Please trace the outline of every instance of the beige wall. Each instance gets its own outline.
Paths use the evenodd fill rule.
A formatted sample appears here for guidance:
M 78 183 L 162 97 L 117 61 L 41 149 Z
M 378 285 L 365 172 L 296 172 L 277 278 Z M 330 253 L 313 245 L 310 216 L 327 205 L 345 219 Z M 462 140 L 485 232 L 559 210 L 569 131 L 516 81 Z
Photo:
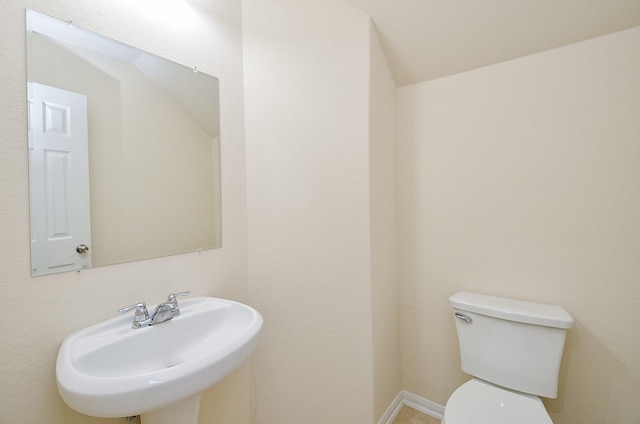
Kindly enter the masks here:
M 397 279 L 397 242 L 396 155 L 395 130 L 395 105 L 396 87 L 376 33 L 372 25 L 370 36 L 370 64 L 369 127 L 370 228 L 372 305 L 374 401 L 375 419 L 380 418 L 402 388 L 400 364 L 400 334 L 399 285 Z
M 443 405 L 452 391 L 467 378 L 460 372 L 456 337 L 448 297 L 457 291 L 466 290 L 564 305 L 576 320 L 576 327 L 569 331 L 561 375 L 559 399 L 545 401 L 555 424 L 637 422 L 640 415 L 640 333 L 636 317 L 640 304 L 640 30 L 634 29 L 481 69 L 398 89 L 398 99 L 400 268 L 402 281 L 403 375 L 405 389 Z
M 192 1 L 197 7 L 186 17 L 184 5 L 168 13 L 160 3 L 148 1 L 60 1 L 30 0 L 18 1 L 0 0 L 0 64 L 0 210 L 0 290 L 5 300 L 0 327 L 2 333 L 0 395 L 1 422 L 21 424 L 42 423 L 55 424 L 121 422 L 125 419 L 98 420 L 75 413 L 64 404 L 57 393 L 54 373 L 57 350 L 63 338 L 74 331 L 115 315 L 116 309 L 139 300 L 157 304 L 171 291 L 191 289 L 194 295 L 218 296 L 248 302 L 244 140 L 240 6 L 237 1 L 225 0 L 206 7 L 206 2 Z M 34 278 L 30 277 L 29 246 L 26 96 L 25 6 L 64 20 L 72 20 L 77 24 L 219 77 L 221 81 L 222 155 L 223 249 L 92 269 L 77 274 L 69 273 Z M 222 384 L 206 393 L 202 407 L 202 422 L 248 423 L 250 419 L 250 366 L 244 366 Z
M 257 423 L 375 423 L 374 391 L 380 392 L 373 369 L 374 338 L 382 346 L 382 334 L 394 325 L 373 328 L 373 305 L 382 305 L 381 315 L 390 316 L 396 307 L 380 297 L 389 281 L 390 264 L 379 267 L 372 266 L 372 245 L 382 238 L 393 238 L 388 228 L 377 236 L 371 235 L 372 209 L 379 205 L 379 199 L 370 199 L 370 130 L 369 105 L 371 55 L 369 18 L 339 1 L 287 0 L 252 0 L 243 2 L 243 13 L 247 158 L 250 293 L 265 318 L 264 336 L 256 357 Z M 376 156 L 371 162 L 383 169 L 390 161 Z M 392 137 L 387 136 L 377 140 L 381 148 L 387 149 Z M 372 273 L 378 273 L 379 288 L 372 287 Z M 392 363 L 387 373 L 398 381 Z M 384 71 L 377 61 L 377 72 Z M 389 366 L 378 361 L 376 367 Z

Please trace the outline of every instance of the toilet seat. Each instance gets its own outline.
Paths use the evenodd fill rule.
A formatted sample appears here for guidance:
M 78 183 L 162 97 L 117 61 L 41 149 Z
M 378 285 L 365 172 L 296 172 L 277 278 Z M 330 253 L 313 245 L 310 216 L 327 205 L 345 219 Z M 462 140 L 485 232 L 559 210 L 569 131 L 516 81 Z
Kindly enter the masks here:
M 451 395 L 445 407 L 443 424 L 482 424 L 553 424 L 540 398 L 536 396 L 509 390 L 475 378 L 461 386 Z

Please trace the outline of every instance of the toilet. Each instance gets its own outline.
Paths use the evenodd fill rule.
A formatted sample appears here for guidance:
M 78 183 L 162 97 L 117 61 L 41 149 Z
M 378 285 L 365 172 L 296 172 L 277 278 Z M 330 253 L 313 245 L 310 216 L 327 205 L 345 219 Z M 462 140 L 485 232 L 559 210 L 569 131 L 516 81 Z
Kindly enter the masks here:
M 443 424 L 553 424 L 539 396 L 556 399 L 560 365 L 565 343 L 566 330 L 573 326 L 574 320 L 563 307 L 468 292 L 459 292 L 450 297 L 450 303 L 453 308 L 459 344 L 462 370 L 473 378 L 459 387 L 449 398 L 445 407 Z

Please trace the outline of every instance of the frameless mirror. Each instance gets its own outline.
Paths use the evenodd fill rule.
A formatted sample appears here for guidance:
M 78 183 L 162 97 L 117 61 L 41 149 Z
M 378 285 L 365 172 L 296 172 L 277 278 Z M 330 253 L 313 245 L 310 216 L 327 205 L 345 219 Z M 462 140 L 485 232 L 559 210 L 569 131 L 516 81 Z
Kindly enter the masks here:
M 27 59 L 32 276 L 41 275 L 221 247 L 220 161 L 219 140 L 219 84 L 216 78 L 34 11 L 27 9 Z

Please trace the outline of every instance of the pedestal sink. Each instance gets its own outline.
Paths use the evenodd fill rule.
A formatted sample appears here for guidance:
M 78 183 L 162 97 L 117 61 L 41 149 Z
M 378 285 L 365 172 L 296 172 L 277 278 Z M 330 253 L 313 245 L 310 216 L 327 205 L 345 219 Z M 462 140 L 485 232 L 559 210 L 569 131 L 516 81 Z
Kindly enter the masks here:
M 137 329 L 131 329 L 132 315 L 117 317 L 76 332 L 65 339 L 59 350 L 56 367 L 56 375 L 59 393 L 65 402 L 76 411 L 95 417 L 111 418 L 141 415 L 143 424 L 162 424 L 167 423 L 196 424 L 201 393 L 224 378 L 243 363 L 254 351 L 263 321 L 259 313 L 247 305 L 224 299 L 201 297 L 180 301 L 181 315 L 160 324 Z

